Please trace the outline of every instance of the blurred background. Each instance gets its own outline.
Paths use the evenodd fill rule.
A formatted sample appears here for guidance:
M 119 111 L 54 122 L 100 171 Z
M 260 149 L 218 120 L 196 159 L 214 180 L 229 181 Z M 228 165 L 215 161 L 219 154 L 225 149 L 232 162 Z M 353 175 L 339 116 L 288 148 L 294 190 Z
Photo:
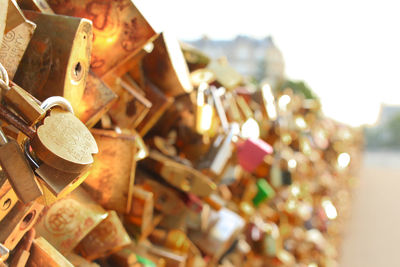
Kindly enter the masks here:
M 352 213 L 345 232 L 341 255 L 341 266 L 399 266 L 395 249 L 400 240 L 400 232 L 396 228 L 400 221 L 397 205 L 400 200 L 397 190 L 400 186 L 399 172 L 400 168 L 400 88 L 398 77 L 400 70 L 400 36 L 397 31 L 400 23 L 396 1 L 319 1 L 315 0 L 297 1 L 293 0 L 269 1 L 250 0 L 246 1 L 221 0 L 185 1 L 139 0 L 135 2 L 157 31 L 167 30 L 172 32 L 180 39 L 198 48 L 215 59 L 225 56 L 232 67 L 256 83 L 267 77 L 270 82 L 283 81 L 283 85 L 302 91 L 307 97 L 320 99 L 325 115 L 341 122 L 363 129 L 366 142 L 363 167 L 354 194 Z

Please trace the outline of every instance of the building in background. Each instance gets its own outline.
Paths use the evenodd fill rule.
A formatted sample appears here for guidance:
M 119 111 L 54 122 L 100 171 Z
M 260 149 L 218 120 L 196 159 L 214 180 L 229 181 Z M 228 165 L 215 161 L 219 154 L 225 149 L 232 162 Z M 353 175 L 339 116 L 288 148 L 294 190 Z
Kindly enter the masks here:
M 217 59 L 221 57 L 226 57 L 230 65 L 241 74 L 248 77 L 252 77 L 260 81 L 266 79 L 272 84 L 283 81 L 284 77 L 284 60 L 281 52 L 275 45 L 271 36 L 261 39 L 256 39 L 245 36 L 238 36 L 234 39 L 230 40 L 213 40 L 206 37 L 196 40 L 187 42 L 202 51 L 213 59 Z

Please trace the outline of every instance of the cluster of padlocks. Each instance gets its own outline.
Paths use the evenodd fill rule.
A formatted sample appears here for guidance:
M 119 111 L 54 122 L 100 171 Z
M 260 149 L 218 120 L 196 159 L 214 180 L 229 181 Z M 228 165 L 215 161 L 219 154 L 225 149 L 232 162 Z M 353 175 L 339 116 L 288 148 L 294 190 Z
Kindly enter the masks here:
M 362 138 L 355 130 L 326 118 L 321 114 L 319 100 L 309 99 L 291 89 L 277 90 L 266 83 L 257 88 L 248 82 L 224 61 L 213 60 L 194 48 L 180 42 L 166 32 L 156 33 L 131 0 L 0 0 L 0 84 L 1 92 L 0 115 L 1 124 L 0 139 L 0 266 L 189 266 L 296 266 L 300 267 L 337 266 L 342 228 L 349 205 L 350 191 L 357 170 Z

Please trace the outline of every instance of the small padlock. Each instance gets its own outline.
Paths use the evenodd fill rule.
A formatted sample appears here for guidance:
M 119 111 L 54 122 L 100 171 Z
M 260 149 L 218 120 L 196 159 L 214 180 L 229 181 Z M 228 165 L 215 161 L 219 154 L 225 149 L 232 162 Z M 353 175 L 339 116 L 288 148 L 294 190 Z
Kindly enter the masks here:
M 26 204 L 36 199 L 42 195 L 42 192 L 39 186 L 35 176 L 30 166 L 21 149 L 21 148 L 15 140 L 8 140 L 0 127 L 0 164 L 3 170 L 7 175 L 9 181 L 14 191 L 18 197 L 22 202 Z
M 133 187 L 132 202 L 130 211 L 125 217 L 126 221 L 135 225 L 139 226 L 141 232 L 145 232 L 146 228 L 150 226 L 153 220 L 154 198 L 153 193 L 145 190 L 140 186 L 136 185 Z
M 169 33 L 163 31 L 154 42 L 154 48 L 151 53 L 146 55 L 143 60 L 143 67 L 146 77 L 166 94 L 166 95 L 174 97 L 183 94 L 190 93 L 193 89 L 189 76 L 188 68 L 178 41 L 176 38 Z
M 18 202 L 7 215 L 0 223 L 0 243 L 1 243 L 10 250 L 13 250 L 15 247 L 23 237 L 25 233 L 31 229 L 35 224 L 39 217 L 44 207 L 44 206 L 36 202 L 32 202 L 25 205 L 19 202 Z
M 89 260 L 93 260 L 101 257 L 105 257 L 111 254 L 120 250 L 124 247 L 129 245 L 132 242 L 117 214 L 115 211 L 109 211 L 107 218 L 100 223 L 89 233 L 85 237 L 78 245 L 77 249 L 85 258 Z
M 48 2 L 51 8 L 58 14 L 79 17 L 84 17 L 93 21 L 93 31 L 94 35 L 93 50 L 91 65 L 91 69 L 101 78 L 109 72 L 111 72 L 120 65 L 130 61 L 141 48 L 156 34 L 155 32 L 140 12 L 130 0 L 124 0 L 116 2 L 112 1 L 104 1 L 100 3 L 89 1 L 75 0 L 64 2 L 49 0 Z
M 149 111 L 152 106 L 152 104 L 149 100 L 145 98 L 144 93 L 140 92 L 141 90 L 137 85 L 124 78 L 120 78 L 116 80 L 115 86 L 113 86 L 114 92 L 116 92 L 119 98 L 111 108 L 109 111 L 109 113 L 116 125 L 122 128 L 134 129 L 141 123 Z
M 35 239 L 34 238 L 30 252 L 30 256 L 26 266 L 29 267 L 43 266 L 44 267 L 57 267 L 61 266 L 66 267 L 73 267 L 73 265 L 54 247 L 43 237 L 39 237 Z
M 198 69 L 202 69 L 206 67 L 209 63 L 210 62 L 210 58 L 204 53 L 198 49 L 191 45 L 184 42 L 181 42 L 181 47 L 185 60 L 187 63 L 190 71 L 193 72 Z
M 134 135 L 124 134 L 118 134 L 117 132 L 108 130 L 92 129 L 91 131 L 96 141 L 99 148 L 99 152 L 94 158 L 94 162 L 91 168 L 90 173 L 83 185 L 86 190 L 94 199 L 94 200 L 105 208 L 110 210 L 112 209 L 118 212 L 127 214 L 131 210 L 132 192 L 135 178 L 136 162 L 136 143 Z
M 17 266 L 15 267 L 22 266 L 26 266 L 26 264 L 30 256 L 30 251 L 32 244 L 33 241 L 35 237 L 35 230 L 32 228 L 26 233 L 24 237 L 13 252 L 13 255 L 10 261 L 10 266 L 12 267 Z
M 45 212 L 36 225 L 35 228 L 38 234 L 44 238 L 59 251 L 63 254 L 71 252 L 86 235 L 107 217 L 107 212 L 99 205 L 79 186 L 77 189 L 65 197 L 57 201 L 47 208 Z
M 185 192 L 190 192 L 201 197 L 205 197 L 212 193 L 212 192 L 216 190 L 216 185 L 212 182 L 210 178 L 193 168 L 189 166 L 184 165 L 173 160 L 169 158 L 154 150 L 150 152 L 149 157 L 143 160 L 143 164 L 149 170 L 157 173 L 167 182 Z
M 238 162 L 241 166 L 241 167 L 247 171 L 252 172 L 264 161 L 265 156 L 273 153 L 273 148 L 269 144 L 264 141 L 260 139 L 249 138 L 242 142 L 237 144 L 237 154 Z

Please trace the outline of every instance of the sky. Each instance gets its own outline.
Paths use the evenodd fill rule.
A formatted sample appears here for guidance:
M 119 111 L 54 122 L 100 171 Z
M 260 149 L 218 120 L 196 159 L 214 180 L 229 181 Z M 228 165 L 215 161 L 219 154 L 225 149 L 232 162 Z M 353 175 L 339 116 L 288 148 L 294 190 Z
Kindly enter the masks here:
M 286 74 L 290 79 L 303 80 L 317 93 L 321 100 L 324 113 L 328 116 L 351 125 L 372 124 L 378 117 L 381 103 L 393 105 L 400 104 L 400 85 L 398 77 L 400 73 L 400 1 L 337 0 L 333 1 L 315 0 L 248 0 L 244 1 L 232 0 L 134 0 L 136 4 L 155 29 L 160 32 L 164 30 L 172 31 L 181 40 L 195 39 L 205 35 L 215 39 L 230 39 L 240 34 L 258 38 L 262 38 L 271 35 L 284 56 L 286 68 Z

